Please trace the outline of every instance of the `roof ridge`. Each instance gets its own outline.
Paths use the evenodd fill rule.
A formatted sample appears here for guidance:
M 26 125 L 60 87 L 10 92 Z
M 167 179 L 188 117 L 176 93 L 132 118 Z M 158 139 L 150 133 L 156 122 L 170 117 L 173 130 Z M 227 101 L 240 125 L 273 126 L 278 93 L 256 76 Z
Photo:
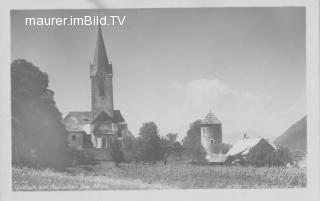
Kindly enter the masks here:
M 69 113 L 73 112 L 74 113 L 89 112 L 92 112 L 90 111 L 70 111 Z

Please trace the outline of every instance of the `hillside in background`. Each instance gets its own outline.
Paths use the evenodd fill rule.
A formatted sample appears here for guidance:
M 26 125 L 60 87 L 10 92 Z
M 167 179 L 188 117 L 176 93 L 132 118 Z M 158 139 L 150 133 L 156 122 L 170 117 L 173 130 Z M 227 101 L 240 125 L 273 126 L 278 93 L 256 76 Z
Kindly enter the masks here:
M 306 116 L 288 128 L 288 130 L 286 131 L 275 140 L 275 144 L 282 146 L 288 147 L 291 150 L 301 150 L 306 151 L 306 146 L 307 134 L 306 136 L 307 131 L 307 127 Z

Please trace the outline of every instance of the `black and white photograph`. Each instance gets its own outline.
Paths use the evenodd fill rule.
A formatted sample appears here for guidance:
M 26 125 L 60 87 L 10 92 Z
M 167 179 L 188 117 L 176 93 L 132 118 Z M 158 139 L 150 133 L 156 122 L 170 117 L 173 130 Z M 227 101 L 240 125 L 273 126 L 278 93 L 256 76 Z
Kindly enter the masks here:
M 310 77 L 311 72 L 309 52 L 308 10 L 306 6 L 233 6 L 219 7 L 202 6 L 198 7 L 99 8 L 95 9 L 9 9 L 10 41 L 10 65 L 7 78 L 10 84 L 8 88 L 10 105 L 6 106 L 10 112 L 8 138 L 11 150 L 6 150 L 10 158 L 11 188 L 12 193 L 45 192 L 109 192 L 118 191 L 167 192 L 179 190 L 182 195 L 185 190 L 223 190 L 299 190 L 307 192 L 316 182 L 310 182 L 310 170 L 317 162 L 309 163 L 311 157 L 319 158 L 319 153 L 310 153 L 310 143 L 317 141 L 315 131 L 319 131 L 318 112 L 314 110 L 320 105 L 310 101 L 310 93 L 318 89 Z M 318 98 L 319 92 L 313 94 Z

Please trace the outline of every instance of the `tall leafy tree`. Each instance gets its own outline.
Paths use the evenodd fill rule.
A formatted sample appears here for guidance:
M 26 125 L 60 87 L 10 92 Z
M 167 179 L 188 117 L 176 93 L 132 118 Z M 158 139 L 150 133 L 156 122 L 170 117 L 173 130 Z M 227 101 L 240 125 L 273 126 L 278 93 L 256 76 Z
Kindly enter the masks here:
M 128 162 L 129 162 L 133 161 L 138 160 L 139 151 L 138 148 L 139 148 L 138 139 L 127 129 L 125 129 L 122 133 L 123 140 L 122 144 L 122 148 L 125 160 Z
M 182 160 L 182 157 L 183 147 L 180 142 L 176 141 L 173 143 L 173 149 L 174 151 L 177 155 L 178 156 L 178 160 Z
M 183 140 L 183 148 L 186 150 L 187 154 L 191 156 L 192 160 L 192 161 L 203 160 L 205 153 L 205 152 L 201 144 L 201 120 L 197 120 L 190 124 L 190 127 L 184 139 Z
M 13 164 L 35 166 L 47 165 L 52 166 L 57 166 L 66 164 L 68 161 L 68 156 L 66 139 L 67 135 L 65 128 L 61 122 L 62 118 L 60 113 L 55 104 L 53 97 L 54 93 L 48 87 L 49 82 L 47 74 L 39 70 L 40 69 L 24 59 L 13 60 L 11 67 L 11 84 L 12 122 L 12 154 Z
M 158 129 L 157 125 L 153 122 L 146 122 L 148 123 L 143 123 L 142 127 L 140 128 L 139 137 L 139 151 L 140 159 L 144 161 L 151 162 L 155 162 L 161 160 L 162 156 L 161 138 L 160 138 Z
M 176 133 L 168 133 L 166 136 L 161 138 L 162 155 L 162 159 L 165 165 L 167 164 L 167 159 L 168 161 L 169 156 L 173 155 L 177 155 L 179 158 L 180 161 L 182 159 L 182 155 L 181 154 L 183 150 L 183 148 L 181 144 L 177 140 L 178 134 Z

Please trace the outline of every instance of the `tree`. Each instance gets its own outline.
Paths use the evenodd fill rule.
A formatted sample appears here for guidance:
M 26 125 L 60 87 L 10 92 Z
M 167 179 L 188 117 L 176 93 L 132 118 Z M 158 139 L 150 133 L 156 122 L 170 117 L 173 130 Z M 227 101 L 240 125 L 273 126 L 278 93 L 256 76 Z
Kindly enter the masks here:
M 139 158 L 144 161 L 149 162 L 156 162 L 160 160 L 161 160 L 162 153 L 161 140 L 159 134 L 159 132 L 157 126 L 154 122 L 146 122 L 148 123 L 143 123 L 142 127 L 140 128 L 139 139 L 138 137 L 139 154 Z
M 291 153 L 289 149 L 285 147 L 279 147 L 278 149 L 273 152 L 268 154 L 266 157 L 266 164 L 269 166 L 285 166 L 288 164 L 293 164 L 292 154 Z
M 183 147 L 180 142 L 177 141 L 173 143 L 173 149 L 176 154 L 177 154 L 178 158 L 178 160 L 182 160 L 182 157 Z
M 55 102 L 53 98 L 54 93 L 48 87 L 49 82 L 47 74 L 39 70 L 40 69 L 24 59 L 13 60 L 11 67 L 11 75 L 12 125 L 12 163 L 17 165 L 40 166 L 60 166 L 68 163 L 68 150 L 66 137 L 68 137 L 64 126 L 61 122 L 62 120 L 61 114 L 55 105 Z
M 164 137 L 162 137 L 161 140 L 161 157 L 164 164 L 165 165 L 167 164 L 167 160 L 170 155 L 172 151 L 172 145 L 169 139 Z
M 112 142 L 111 151 L 111 156 L 112 160 L 118 168 L 120 163 L 125 161 L 124 158 L 123 151 L 122 153 L 121 146 L 121 142 L 120 142 L 116 139 L 115 138 Z
M 167 159 L 168 159 L 170 155 L 172 155 L 176 154 L 179 158 L 180 161 L 182 158 L 182 154 L 183 148 L 180 142 L 176 141 L 178 134 L 176 133 L 168 133 L 165 138 L 163 137 L 161 138 L 162 154 L 162 159 L 165 165 L 167 164 Z
M 125 160 L 128 162 L 135 160 L 137 160 L 139 156 L 139 143 L 137 138 L 127 129 L 123 130 L 122 133 L 123 141 L 122 146 L 123 144 L 122 148 Z
M 273 151 L 272 151 L 265 149 L 260 149 L 252 151 L 243 162 L 247 165 L 251 165 L 260 167 L 265 166 L 285 166 L 290 163 L 291 164 L 293 163 L 292 159 L 291 154 L 288 148 L 280 147 L 279 148 Z
M 173 145 L 174 141 L 175 143 L 178 135 L 177 133 L 168 133 L 166 136 L 166 137 L 169 141 L 170 144 Z
M 186 151 L 188 155 L 191 155 L 192 161 L 200 161 L 204 160 L 205 154 L 206 154 L 204 149 L 202 145 L 201 144 L 201 120 L 197 120 L 190 124 L 190 127 L 185 138 L 183 140 L 183 147 Z

